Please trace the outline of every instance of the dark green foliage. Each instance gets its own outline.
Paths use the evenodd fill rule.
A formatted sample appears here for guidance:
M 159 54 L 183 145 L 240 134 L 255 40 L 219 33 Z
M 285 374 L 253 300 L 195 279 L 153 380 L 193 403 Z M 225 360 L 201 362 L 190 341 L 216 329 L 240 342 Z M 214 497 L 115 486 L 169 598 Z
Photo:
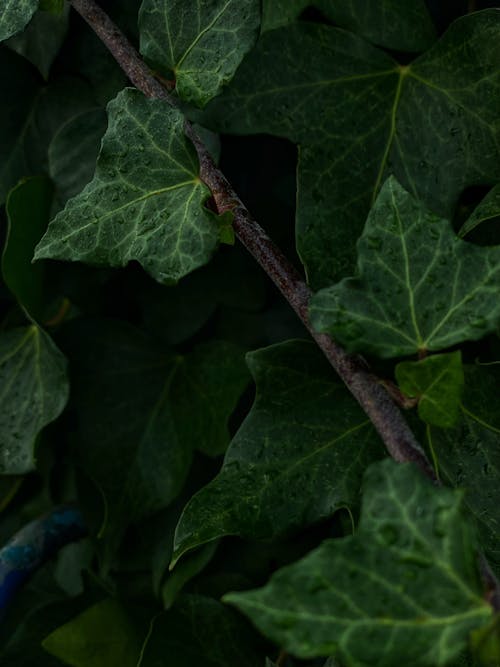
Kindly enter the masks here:
M 90 28 L 65 0 L 5 1 L 0 12 L 0 253 L 0 547 L 17 529 L 59 503 L 74 502 L 83 510 L 89 538 L 64 550 L 38 572 L 5 613 L 0 630 L 0 665 L 48 667 L 486 667 L 500 665 L 500 635 L 491 586 L 478 567 L 483 557 L 500 577 L 500 122 L 500 8 L 490 1 L 386 0 L 99 0 L 175 99 L 175 107 L 137 91 Z M 197 149 L 183 131 L 190 120 L 252 214 L 302 272 L 314 293 L 309 312 L 312 326 L 342 344 L 407 411 L 408 423 L 433 464 L 440 484 L 430 483 L 414 466 L 390 461 L 380 435 L 277 290 L 234 236 L 232 204 L 219 211 L 209 188 L 201 179 Z

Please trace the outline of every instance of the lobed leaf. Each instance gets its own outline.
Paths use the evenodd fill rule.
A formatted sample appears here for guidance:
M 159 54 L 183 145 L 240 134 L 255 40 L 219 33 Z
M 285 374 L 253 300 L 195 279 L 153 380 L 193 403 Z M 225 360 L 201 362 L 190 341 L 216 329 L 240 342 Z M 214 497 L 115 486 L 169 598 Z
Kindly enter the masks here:
M 498 67 L 498 46 L 500 39 L 499 9 L 491 9 L 458 18 L 436 44 L 409 65 L 399 66 L 392 57 L 349 32 L 323 25 L 304 22 L 264 34 L 244 61 L 227 90 L 207 107 L 202 122 L 221 132 L 241 134 L 275 134 L 299 144 L 296 233 L 298 250 L 314 290 L 328 285 L 353 271 L 356 240 L 380 187 L 391 172 L 410 191 L 438 214 L 450 217 L 461 192 L 470 185 L 493 183 L 500 179 L 500 127 L 493 109 L 500 104 L 500 71 Z M 353 3 L 335 3 L 341 8 Z
M 358 277 L 345 279 L 338 284 L 317 293 L 311 301 L 311 322 L 316 330 L 329 333 L 349 348 L 384 357 L 393 357 L 427 351 L 441 350 L 466 340 L 475 340 L 494 330 L 500 321 L 500 304 L 497 297 L 500 286 L 500 247 L 481 247 L 466 243 L 456 236 L 449 223 L 426 209 L 407 192 L 391 177 L 384 185 L 368 218 L 358 245 Z
M 4 0 L 0 16 L 0 41 L 5 40 L 14 35 L 22 31 L 31 19 L 38 7 L 38 0 Z
M 101 532 L 104 540 L 105 564 L 115 552 L 126 526 L 168 505 L 183 488 L 196 447 L 211 455 L 223 452 L 229 441 L 227 422 L 248 380 L 242 352 L 237 346 L 221 342 L 202 344 L 189 355 L 174 354 L 146 334 L 123 322 L 91 319 L 78 321 L 66 327 L 61 343 L 72 364 L 75 389 L 72 404 L 76 419 L 76 454 L 80 465 L 99 487 L 106 503 L 106 513 Z
M 173 563 L 187 551 L 224 535 L 238 535 L 246 538 L 269 539 L 328 517 L 341 507 L 357 504 L 361 476 L 367 464 L 383 456 L 383 450 L 373 429 L 356 402 L 332 374 L 331 369 L 315 346 L 305 341 L 290 341 L 247 354 L 247 362 L 257 385 L 256 400 L 248 416 L 231 442 L 221 471 L 215 479 L 190 499 L 184 510 L 176 530 Z
M 459 351 L 446 354 L 434 355 L 416 362 L 400 362 L 395 369 L 395 376 L 401 390 L 407 397 L 418 398 L 418 415 L 426 423 L 445 428 L 453 426 L 458 421 L 462 393 L 464 388 L 464 375 L 461 357 L 461 353 Z
M 246 592 L 227 594 L 224 600 L 235 605 L 251 618 L 261 631 L 298 657 L 306 658 L 336 654 L 347 667 L 379 664 L 385 667 L 436 667 L 447 664 L 465 647 L 470 632 L 487 624 L 492 616 L 492 608 L 485 602 L 475 563 L 475 545 L 470 528 L 464 517 L 462 493 L 435 487 L 412 465 L 387 460 L 370 466 L 365 475 L 362 513 L 357 533 L 351 537 L 327 541 L 299 562 L 278 571 L 264 588 Z
M 148 100 L 137 90 L 125 89 L 108 106 L 109 126 L 103 140 L 94 178 L 53 220 L 35 252 L 35 259 L 50 258 L 122 266 L 135 259 L 159 282 L 173 282 L 208 261 L 217 245 L 218 233 L 214 215 L 202 206 L 210 193 L 198 176 L 198 163 L 195 149 L 183 133 L 184 116 L 161 100 Z
M 0 439 L 0 473 L 5 474 L 22 474 L 34 469 L 35 465 L 34 447 L 36 438 L 41 430 L 60 415 L 64 408 L 68 399 L 69 387 L 66 372 L 66 360 L 47 334 L 35 324 L 28 327 L 4 331 L 0 333 Z
M 219 93 L 222 87 L 230 81 L 245 54 L 251 49 L 257 39 L 260 22 L 260 0 L 206 0 L 187 3 L 183 0 L 143 0 L 139 16 L 139 23 L 141 43 L 140 52 L 156 66 L 173 74 L 177 91 L 181 99 L 202 106 Z

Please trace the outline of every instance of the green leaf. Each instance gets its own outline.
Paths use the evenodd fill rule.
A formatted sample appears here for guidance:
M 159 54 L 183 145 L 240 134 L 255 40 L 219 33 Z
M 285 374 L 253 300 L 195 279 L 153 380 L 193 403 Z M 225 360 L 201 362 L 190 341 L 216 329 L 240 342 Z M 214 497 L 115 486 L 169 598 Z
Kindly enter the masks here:
M 428 431 L 428 440 L 437 460 L 440 474 L 443 481 L 451 486 L 466 488 L 465 504 L 476 521 L 482 548 L 486 556 L 498 575 L 500 575 L 500 519 L 498 509 L 500 505 L 500 417 L 497 397 L 500 384 L 500 368 L 492 366 L 465 366 L 465 387 L 460 420 L 455 429 L 445 429 L 433 428 Z
M 374 43 L 390 49 L 400 51 L 419 52 L 431 47 L 437 36 L 425 0 L 350 0 L 350 2 L 338 2 L 338 0 L 317 0 L 313 3 L 322 10 L 326 16 L 338 25 L 351 31 Z
M 474 540 L 468 524 L 464 517 L 462 493 L 435 487 L 412 464 L 401 464 L 388 460 L 369 467 L 365 475 L 362 514 L 357 534 L 343 539 L 328 540 L 302 560 L 277 572 L 263 589 L 226 595 L 224 600 L 234 604 L 250 617 L 260 630 L 293 654 L 303 658 L 335 654 L 349 666 L 382 664 L 386 667 L 438 667 L 452 660 L 465 645 L 470 631 L 486 625 L 492 616 L 492 608 L 485 602 L 475 562 Z
M 181 99 L 202 106 L 219 93 L 221 88 L 230 81 L 245 54 L 251 49 L 257 39 L 260 22 L 260 0 L 213 0 L 193 3 L 182 0 L 143 0 L 139 14 L 140 42 L 141 53 L 157 67 L 174 74 L 177 91 Z
M 103 140 L 94 178 L 79 195 L 72 199 L 51 223 L 35 254 L 35 259 L 50 258 L 122 266 L 135 259 L 159 282 L 173 282 L 208 261 L 217 245 L 217 226 L 213 214 L 202 206 L 210 193 L 198 176 L 199 168 L 195 149 L 183 133 L 184 116 L 161 100 L 148 100 L 137 90 L 125 89 L 108 106 L 108 128 Z
M 53 186 L 46 177 L 35 177 L 22 182 L 9 193 L 6 206 L 8 221 L 8 231 L 2 257 L 2 275 L 6 285 L 21 304 L 33 318 L 39 320 L 43 317 L 45 303 L 44 294 L 44 268 L 42 264 L 33 265 L 31 261 L 34 249 L 45 231 L 49 220 L 53 196 Z
M 383 450 L 367 418 L 345 388 L 334 376 L 331 368 L 314 345 L 304 341 L 290 341 L 247 354 L 247 362 L 257 385 L 257 394 L 254 406 L 232 441 L 219 475 L 191 499 L 184 510 L 176 530 L 173 563 L 187 551 L 224 535 L 239 535 L 246 538 L 267 539 L 310 524 L 332 515 L 339 508 L 357 504 L 361 476 L 367 464 L 383 455 Z
M 201 572 L 208 564 L 212 559 L 218 546 L 218 542 L 213 542 L 204 546 L 184 559 L 178 565 L 173 571 L 169 573 L 165 581 L 161 587 L 161 598 L 164 609 L 168 610 L 174 603 L 177 596 L 187 582 Z
M 42 645 L 44 649 L 72 667 L 137 667 L 139 655 L 141 650 L 141 635 L 129 616 L 119 603 L 111 599 L 107 599 L 94 605 L 67 623 L 59 627 L 43 640 Z
M 36 437 L 43 428 L 58 417 L 64 408 L 68 398 L 69 388 L 66 372 L 66 360 L 47 334 L 35 324 L 29 327 L 0 332 L 0 386 L 2 387 L 0 399 L 0 473 L 5 474 L 23 474 L 35 468 L 34 448 Z
M 67 76 L 57 79 L 45 86 L 41 86 L 33 67 L 22 57 L 3 47 L 0 51 L 0 85 L 8 102 L 0 107 L 0 144 L 2 148 L 2 162 L 0 166 L 0 202 L 4 202 L 8 191 L 23 177 L 39 174 L 48 171 L 47 150 L 53 136 L 61 126 L 71 118 L 94 104 L 89 86 L 83 80 Z
M 459 351 L 446 354 L 435 355 L 416 362 L 400 362 L 395 369 L 395 376 L 401 390 L 407 397 L 418 398 L 418 414 L 423 421 L 429 424 L 446 428 L 455 425 L 459 417 L 461 398 L 464 387 L 464 374 L 462 364 L 461 353 Z
M 0 41 L 6 40 L 13 35 L 22 31 L 31 19 L 38 7 L 38 0 L 4 0 L 2 9 L 0 15 Z
M 479 226 L 486 222 L 492 224 L 496 222 L 498 226 L 498 221 L 500 214 L 500 184 L 492 188 L 490 191 L 473 211 L 469 218 L 465 221 L 458 234 L 462 238 L 474 230 Z
M 311 321 L 316 331 L 327 332 L 351 350 L 358 350 L 383 357 L 392 357 L 430 350 L 437 351 L 467 340 L 475 340 L 494 330 L 500 320 L 500 303 L 497 297 L 500 286 L 500 247 L 483 248 L 461 241 L 454 233 L 449 223 L 426 209 L 407 192 L 391 177 L 384 185 L 368 218 L 358 245 L 358 277 L 345 279 L 335 286 L 321 290 L 313 298 L 311 304 Z
M 101 531 L 104 540 L 105 562 L 117 547 L 126 526 L 168 505 L 179 493 L 187 476 L 193 452 L 197 448 L 211 454 L 223 452 L 229 441 L 227 422 L 248 380 L 241 350 L 233 345 L 220 342 L 205 343 L 188 355 L 180 356 L 165 349 L 144 333 L 123 322 L 108 320 L 78 320 L 66 327 L 60 342 L 73 367 L 74 387 L 72 404 L 77 420 L 77 457 L 80 464 L 101 490 L 106 503 L 106 514 Z
M 436 32 L 424 0 L 352 0 L 348 3 L 335 0 L 263 0 L 263 10 L 262 33 L 293 22 L 305 8 L 311 5 L 316 7 L 329 19 L 339 26 L 345 28 L 374 43 L 392 49 L 402 51 L 422 51 L 431 46 L 436 37 Z
M 39 0 L 39 6 L 40 10 L 45 12 L 49 12 L 56 15 L 61 14 L 64 10 L 66 6 L 65 0 Z
M 47 80 L 52 63 L 57 55 L 66 35 L 68 29 L 69 3 L 62 12 L 58 14 L 45 11 L 40 11 L 35 14 L 32 20 L 23 33 L 12 37 L 7 44 L 10 48 L 26 58 L 36 66 L 44 78 Z
M 313 3 L 308 0 L 263 0 L 262 17 L 262 24 L 261 29 L 262 33 L 290 24 L 297 19 L 299 15 L 305 8 Z
M 260 641 L 256 638 L 255 634 L 242 618 L 216 600 L 196 595 L 185 595 L 173 609 L 156 617 L 152 623 L 151 635 L 145 644 L 142 655 L 141 667 L 164 667 L 167 656 L 175 656 L 175 667 L 191 667 L 195 665 L 207 667 L 255 667 L 263 663 L 264 655 Z
M 500 104 L 500 73 L 497 62 L 500 31 L 497 9 L 470 14 L 456 21 L 432 48 L 407 66 L 399 66 L 391 57 L 352 34 L 327 26 L 303 22 L 264 34 L 238 70 L 228 89 L 208 106 L 201 122 L 220 132 L 242 134 L 275 134 L 299 144 L 297 211 L 296 230 L 298 250 L 313 289 L 324 287 L 353 271 L 355 260 L 355 243 L 381 184 L 391 174 L 435 212 L 451 217 L 460 193 L 470 185 L 492 183 L 500 179 L 499 125 L 493 109 Z M 351 3 L 336 3 L 339 7 Z
M 100 147 L 102 137 L 106 130 L 107 123 L 105 111 L 97 108 L 79 114 L 65 123 L 53 137 L 48 150 L 49 172 L 56 186 L 56 197 L 62 205 L 69 199 L 75 196 L 92 180 Z

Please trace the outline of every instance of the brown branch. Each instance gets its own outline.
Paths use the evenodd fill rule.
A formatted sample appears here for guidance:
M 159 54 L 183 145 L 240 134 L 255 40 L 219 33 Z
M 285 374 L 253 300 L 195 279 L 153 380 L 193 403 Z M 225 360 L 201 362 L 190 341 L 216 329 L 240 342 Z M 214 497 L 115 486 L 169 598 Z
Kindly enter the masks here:
M 425 454 L 406 423 L 400 411 L 378 379 L 369 372 L 358 358 L 350 355 L 327 335 L 316 332 L 310 325 L 308 313 L 309 303 L 312 293 L 295 268 L 252 217 L 226 178 L 217 167 L 208 151 L 186 120 L 185 131 L 196 147 L 200 164 L 200 176 L 210 189 L 218 211 L 232 210 L 234 215 L 233 227 L 237 236 L 275 284 L 295 311 L 331 364 L 368 416 L 381 437 L 390 455 L 398 462 L 415 462 L 431 479 L 436 480 L 434 471 Z M 125 36 L 93 0 L 72 0 L 73 6 L 97 34 L 113 55 L 132 83 L 148 97 L 164 99 L 172 106 L 176 105 L 175 100 L 155 77 Z

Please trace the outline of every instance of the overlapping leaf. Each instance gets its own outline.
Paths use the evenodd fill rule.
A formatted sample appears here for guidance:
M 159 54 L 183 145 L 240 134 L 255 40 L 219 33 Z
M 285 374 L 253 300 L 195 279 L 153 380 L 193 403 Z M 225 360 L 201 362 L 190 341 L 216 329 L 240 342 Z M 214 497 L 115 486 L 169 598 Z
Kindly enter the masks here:
M 260 0 L 216 0 L 189 2 L 182 0 L 143 0 L 140 12 L 139 22 L 141 41 L 141 53 L 158 67 L 173 73 L 178 94 L 182 99 L 202 106 L 215 96 L 225 84 L 229 82 L 242 59 L 254 44 L 257 37 L 260 23 Z
M 313 298 L 311 304 L 311 322 L 318 331 L 328 332 L 352 350 L 360 350 L 383 357 L 393 357 L 428 350 L 436 351 L 467 340 L 475 340 L 494 330 L 500 320 L 500 304 L 497 296 L 500 285 L 500 247 L 481 247 L 466 243 L 455 235 L 449 223 L 425 209 L 391 177 L 384 185 L 369 216 L 358 244 L 358 277 L 345 279 L 335 286 L 321 290 Z
M 77 667 L 136 667 L 141 649 L 142 636 L 139 629 L 121 605 L 113 599 L 109 598 L 92 606 L 75 618 L 55 630 L 43 640 L 42 646 L 45 650 L 57 657 L 65 663 Z
M 433 47 L 408 66 L 399 66 L 391 57 L 348 32 L 317 24 L 303 23 L 264 34 L 251 54 L 245 59 L 225 93 L 208 105 L 204 121 L 220 131 L 245 134 L 272 133 L 300 144 L 298 178 L 297 244 L 313 288 L 325 287 L 354 268 L 355 242 L 382 181 L 392 172 L 403 185 L 441 215 L 450 215 L 463 188 L 476 183 L 492 183 L 500 179 L 499 122 L 493 110 L 500 102 L 500 71 L 498 67 L 499 20 L 497 10 L 487 10 L 459 18 Z
M 424 0 L 352 0 L 348 2 L 340 2 L 334 0 L 264 0 L 263 9 L 263 32 L 291 23 L 303 10 L 311 5 L 316 7 L 329 19 L 339 26 L 348 29 L 372 42 L 394 50 L 415 52 L 422 51 L 431 46 L 436 37 L 436 32 Z
M 479 204 L 462 226 L 459 232 L 459 237 L 464 237 L 481 225 L 485 223 L 493 224 L 494 222 L 498 223 L 500 216 L 500 185 L 495 185 Z
M 361 476 L 367 464 L 385 454 L 371 425 L 343 385 L 338 382 L 319 351 L 310 343 L 303 341 L 289 341 L 247 355 L 247 362 L 257 385 L 257 398 L 252 410 L 234 438 L 228 451 L 220 474 L 189 501 L 183 513 L 176 531 L 174 561 L 187 551 L 199 545 L 225 535 L 238 535 L 249 538 L 270 538 L 329 516 L 341 507 L 357 504 Z
M 66 360 L 47 334 L 34 324 L 28 327 L 4 331 L 0 335 L 0 472 L 6 474 L 21 474 L 32 470 L 35 464 L 34 447 L 36 438 L 43 427 L 57 418 L 64 408 L 68 397 L 69 387 L 66 372 Z
M 0 164 L 0 202 L 4 202 L 8 191 L 23 177 L 40 174 L 47 171 L 47 150 L 52 138 L 59 128 L 72 117 L 95 105 L 89 86 L 80 79 L 69 77 L 63 77 L 42 87 L 33 67 L 22 57 L 4 47 L 0 51 L 0 85 L 9 104 L 3 104 L 0 108 L 0 144 L 2 148 L 2 160 Z
M 38 0 L 4 0 L 0 14 L 0 42 L 22 31 L 31 19 L 38 7 Z
M 45 231 L 50 217 L 53 195 L 53 186 L 47 177 L 34 177 L 21 183 L 9 193 L 6 206 L 9 226 L 2 257 L 2 276 L 7 286 L 30 315 L 39 321 L 43 314 L 45 305 L 44 290 L 44 268 L 42 264 L 33 265 L 31 261 L 34 249 Z
M 58 202 L 62 205 L 70 198 L 75 196 L 92 180 L 99 151 L 101 139 L 106 129 L 106 115 L 103 109 L 92 109 L 76 116 L 63 125 L 54 136 L 48 149 L 49 173 L 56 186 L 56 194 Z
M 104 496 L 107 510 L 103 531 L 106 555 L 113 553 L 127 525 L 169 504 L 180 491 L 187 475 L 194 450 L 198 448 L 210 454 L 222 452 L 230 439 L 226 423 L 248 379 L 241 350 L 236 346 L 220 342 L 203 345 L 186 357 L 171 353 L 142 332 L 124 323 L 110 320 L 87 320 L 68 325 L 61 343 L 72 364 L 75 383 L 73 408 L 77 419 L 77 456 L 86 473 L 96 482 Z
M 396 366 L 395 373 L 398 384 L 402 392 L 409 397 L 418 399 L 418 415 L 426 423 L 446 428 L 452 426 L 458 421 L 461 398 L 464 387 L 464 376 L 460 351 L 446 354 L 434 355 L 416 362 L 402 362 Z
M 466 489 L 465 503 L 477 523 L 481 545 L 489 561 L 500 576 L 500 419 L 498 408 L 498 389 L 500 385 L 500 372 L 497 366 L 465 366 L 465 390 L 459 424 L 453 429 L 445 429 L 432 428 L 428 433 L 431 446 L 435 454 L 443 481 L 451 485 Z
M 165 656 L 175 656 L 175 667 L 190 667 L 197 665 L 209 667 L 255 667 L 264 663 L 263 642 L 259 641 L 252 630 L 242 618 L 216 600 L 197 595 L 184 595 L 172 610 L 158 616 L 152 626 L 151 636 L 144 647 L 141 667 L 161 667 L 165 662 Z
M 8 46 L 15 51 L 29 60 L 37 67 L 44 78 L 48 78 L 51 65 L 58 53 L 67 33 L 70 4 L 66 4 L 63 12 L 57 14 L 46 11 L 37 12 L 32 20 L 22 34 L 16 35 L 9 40 Z
M 135 259 L 160 282 L 173 282 L 208 261 L 217 244 L 218 233 L 215 218 L 203 205 L 210 192 L 198 177 L 198 163 L 195 149 L 183 133 L 183 115 L 160 100 L 148 100 L 139 91 L 128 89 L 122 92 L 108 105 L 109 125 L 103 140 L 94 178 L 79 195 L 72 199 L 51 223 L 35 254 L 35 259 L 52 258 L 122 266 Z
M 437 667 L 447 664 L 465 647 L 470 631 L 486 625 L 492 616 L 492 609 L 485 601 L 475 562 L 475 546 L 472 532 L 464 516 L 462 493 L 435 487 L 413 466 L 387 460 L 369 467 L 365 477 L 362 514 L 357 534 L 351 537 L 327 541 L 302 560 L 277 572 L 263 589 L 226 595 L 224 600 L 233 603 L 249 616 L 261 631 L 295 655 L 306 658 L 334 653 L 349 667 L 380 664 L 386 667 Z

